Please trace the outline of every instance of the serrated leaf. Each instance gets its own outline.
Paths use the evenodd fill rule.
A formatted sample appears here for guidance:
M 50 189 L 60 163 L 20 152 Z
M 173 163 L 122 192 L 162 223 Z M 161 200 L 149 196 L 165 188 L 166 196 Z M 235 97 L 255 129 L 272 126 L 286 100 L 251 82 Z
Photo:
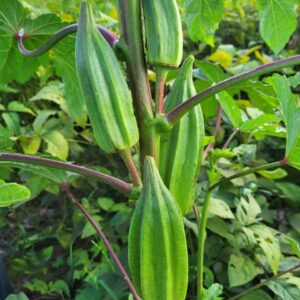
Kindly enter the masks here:
M 256 265 L 256 263 L 246 256 L 241 254 L 237 255 L 233 254 L 230 257 L 228 265 L 228 275 L 230 286 L 230 287 L 234 287 L 243 285 L 250 281 L 254 278 L 259 274 L 263 273 L 262 269 Z
M 30 198 L 30 190 L 26 187 L 23 186 L 16 183 L 6 183 L 2 180 L 0 180 L 0 207 L 5 207 L 13 205 L 18 202 L 22 201 L 27 200 Z
M 211 46 L 215 45 L 214 44 L 214 34 L 223 16 L 224 10 L 224 0 L 185 0 L 185 21 L 187 25 L 190 36 L 192 40 L 197 41 L 201 40 Z
M 287 137 L 286 152 L 286 156 L 290 165 L 300 170 L 300 130 L 299 126 L 300 122 L 300 108 L 297 107 L 295 99 L 291 91 L 286 77 L 275 74 L 268 80 L 273 87 L 279 98 L 280 103 L 284 118 L 287 129 Z
M 297 25 L 297 17 L 295 8 L 296 8 L 294 0 L 257 0 L 257 4 L 260 18 L 260 32 L 262 37 L 271 49 L 276 53 L 282 50 L 295 30 Z

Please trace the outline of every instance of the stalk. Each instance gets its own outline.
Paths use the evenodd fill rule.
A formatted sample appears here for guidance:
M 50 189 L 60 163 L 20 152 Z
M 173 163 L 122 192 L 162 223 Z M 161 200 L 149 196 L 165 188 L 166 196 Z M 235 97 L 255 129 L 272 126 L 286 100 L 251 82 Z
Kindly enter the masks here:
M 241 172 L 239 172 L 229 177 L 222 179 L 218 182 L 210 186 L 207 191 L 205 195 L 201 216 L 199 224 L 198 250 L 198 279 L 197 290 L 198 288 L 197 296 L 197 300 L 202 300 L 202 295 L 204 287 L 203 283 L 204 263 L 204 254 L 206 234 L 206 225 L 207 221 L 209 204 L 212 192 L 217 187 L 221 184 L 237 178 L 245 176 L 249 174 L 264 170 L 266 170 L 277 167 L 283 166 L 288 164 L 288 160 L 284 159 L 283 160 L 263 165 L 256 167 L 250 168 Z
M 32 156 L 28 155 L 9 153 L 0 153 L 0 161 L 20 162 L 20 163 L 37 165 L 44 166 L 57 169 L 60 169 L 87 176 L 95 177 L 99 181 L 102 183 L 106 183 L 121 193 L 129 198 L 133 190 L 132 185 L 122 180 L 117 178 L 85 167 L 72 164 L 73 163 L 59 161 L 45 158 Z
M 69 188 L 67 184 L 62 184 L 60 189 L 64 190 L 73 203 L 83 214 L 90 224 L 91 224 L 102 241 L 107 249 L 110 255 L 123 278 L 127 285 L 133 296 L 134 300 L 141 300 L 135 289 L 133 284 L 130 279 L 126 271 L 114 250 L 111 244 L 100 227 L 97 223 L 84 207 L 83 207 L 72 193 Z
M 155 94 L 156 114 L 159 115 L 163 114 L 164 112 L 164 89 L 166 78 L 169 70 L 163 67 L 157 67 L 156 70 L 156 77 Z
M 17 35 L 18 39 L 18 47 L 21 54 L 28 57 L 36 57 L 42 55 L 53 47 L 61 40 L 67 36 L 77 31 L 78 27 L 78 24 L 72 24 L 61 29 L 57 32 L 38 48 L 33 50 L 29 50 L 24 46 L 23 41 L 25 39 L 30 37 L 30 34 L 26 34 L 22 29 L 19 31 Z M 97 27 L 99 31 L 110 45 L 113 47 L 118 41 L 118 37 L 110 31 L 99 25 L 97 25 Z
M 142 33 L 142 26 L 141 5 L 140 0 L 118 0 L 118 4 L 120 20 L 120 27 L 126 43 L 128 47 L 127 63 L 129 78 L 136 116 L 140 132 L 140 141 L 141 163 L 143 163 L 145 156 L 153 156 L 157 161 L 157 153 L 158 137 L 154 127 L 151 124 L 154 117 L 153 105 L 147 71 Z
M 300 55 L 296 55 L 288 58 L 281 59 L 268 64 L 263 65 L 238 75 L 232 76 L 232 77 L 220 82 L 213 86 L 204 90 L 176 107 L 166 115 L 167 121 L 173 126 L 183 116 L 190 110 L 195 106 L 199 104 L 208 98 L 218 93 L 242 82 L 252 78 L 257 77 L 264 74 L 276 71 L 283 68 L 290 67 L 296 65 L 300 63 Z
M 142 185 L 142 181 L 139 173 L 135 163 L 132 156 L 130 149 L 127 149 L 122 151 L 121 150 L 120 154 L 128 170 L 132 180 L 134 186 L 140 186 Z

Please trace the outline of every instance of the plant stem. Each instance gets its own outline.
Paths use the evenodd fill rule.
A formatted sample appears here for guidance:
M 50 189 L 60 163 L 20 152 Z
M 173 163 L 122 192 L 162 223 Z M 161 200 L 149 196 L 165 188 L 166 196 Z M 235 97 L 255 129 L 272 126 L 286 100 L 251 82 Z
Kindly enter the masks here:
M 111 244 L 100 227 L 97 223 L 88 212 L 79 202 L 71 192 L 68 185 L 66 184 L 61 184 L 61 187 L 72 201 L 79 209 L 83 214 L 96 231 L 97 234 L 103 242 L 120 273 L 125 281 L 135 300 L 139 300 L 141 299 L 137 293 L 126 271 L 114 250 Z
M 27 155 L 11 153 L 0 153 L 0 161 L 5 161 L 18 162 L 26 164 L 31 164 L 44 166 L 52 168 L 61 169 L 83 175 L 95 177 L 99 181 L 102 183 L 106 183 L 126 196 L 130 197 L 132 190 L 132 185 L 122 180 L 117 178 L 85 167 L 72 164 L 73 163 L 59 161 L 46 158 L 38 157 Z
M 43 54 L 53 47 L 61 40 L 67 36 L 77 31 L 78 27 L 78 24 L 73 24 L 63 28 L 57 32 L 51 37 L 42 45 L 38 48 L 34 50 L 27 50 L 23 43 L 23 40 L 30 37 L 30 34 L 27 34 L 21 30 L 17 33 L 18 41 L 18 46 L 19 50 L 24 56 L 31 57 L 35 57 L 39 56 Z M 99 31 L 110 45 L 113 47 L 118 41 L 119 40 L 117 36 L 110 31 L 99 25 L 97 25 L 97 27 Z
M 222 148 L 222 149 L 226 149 L 229 145 L 230 143 L 238 132 L 240 132 L 240 129 L 238 128 L 236 128 L 228 138 L 224 144 Z
M 287 160 L 285 159 L 283 159 L 283 160 L 267 164 L 256 167 L 253 167 L 237 173 L 233 175 L 226 178 L 221 179 L 221 180 L 211 186 L 210 186 L 208 190 L 211 191 L 221 184 L 228 182 L 229 182 L 234 179 L 248 175 L 259 171 L 271 169 L 276 167 L 280 167 L 288 164 Z
M 218 110 L 216 120 L 216 125 L 214 135 L 214 141 L 207 146 L 204 152 L 202 157 L 202 161 L 204 161 L 207 157 L 209 153 L 209 151 L 213 149 L 216 142 L 216 140 L 219 134 L 221 129 L 222 119 L 222 108 L 220 104 L 218 106 Z
M 138 171 L 135 163 L 133 159 L 132 154 L 130 149 L 127 149 L 120 152 L 122 158 L 129 172 L 133 182 L 134 186 L 140 186 L 142 185 L 142 181 L 140 175 Z
M 156 75 L 155 94 L 156 114 L 159 115 L 163 114 L 164 112 L 164 91 L 165 81 L 168 73 L 168 69 L 161 67 L 156 67 Z
M 221 179 L 220 181 L 210 186 L 206 192 L 202 209 L 200 221 L 199 226 L 198 249 L 198 290 L 197 299 L 200 300 L 202 299 L 202 293 L 204 288 L 203 283 L 204 258 L 204 253 L 206 234 L 206 225 L 208 213 L 209 204 L 211 195 L 214 189 L 222 183 L 228 182 L 233 179 L 241 177 L 258 171 L 265 170 L 285 165 L 288 163 L 286 159 L 283 160 L 263 165 L 245 170 L 241 172 L 235 174 L 229 177 Z
M 238 75 L 232 76 L 232 77 L 220 82 L 213 86 L 204 90 L 176 107 L 166 115 L 168 122 L 172 125 L 179 121 L 181 117 L 195 106 L 199 104 L 208 98 L 214 95 L 235 85 L 252 78 L 284 68 L 296 65 L 300 63 L 300 55 L 296 55 L 288 58 L 281 59 L 268 64 L 263 65 Z
M 150 124 L 154 117 L 153 105 L 148 77 L 147 68 L 145 59 L 144 48 L 142 33 L 142 26 L 141 5 L 140 0 L 118 0 L 120 23 L 121 30 L 128 48 L 127 64 L 130 83 L 134 106 L 140 132 L 140 142 L 141 162 L 143 166 L 144 156 L 151 156 L 157 159 L 157 150 L 158 140 L 156 131 Z
M 204 286 L 203 282 L 204 272 L 204 254 L 205 250 L 206 230 L 206 225 L 208 213 L 209 203 L 212 191 L 208 191 L 205 195 L 203 206 L 201 213 L 200 221 L 199 226 L 198 247 L 198 283 L 197 285 L 198 289 L 197 296 L 197 300 L 201 300 Z
M 280 277 L 288 273 L 300 268 L 300 264 L 297 265 L 285 271 L 281 272 L 277 274 L 272 277 L 268 278 L 257 284 L 246 290 L 235 296 L 228 299 L 229 300 L 234 300 L 238 299 L 243 296 L 248 294 L 253 291 L 263 286 L 268 282 L 275 280 Z

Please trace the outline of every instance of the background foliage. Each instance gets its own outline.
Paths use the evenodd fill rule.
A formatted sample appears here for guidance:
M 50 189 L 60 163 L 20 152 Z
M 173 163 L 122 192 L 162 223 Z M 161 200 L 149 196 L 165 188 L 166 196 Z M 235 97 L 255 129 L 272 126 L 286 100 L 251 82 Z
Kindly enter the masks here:
M 5 257 L 16 292 L 24 291 L 29 299 L 128 299 L 128 291 L 100 240 L 95 237 L 94 231 L 72 204 L 59 190 L 59 184 L 64 181 L 71 182 L 74 192 L 84 206 L 100 224 L 122 260 L 127 266 L 127 233 L 133 210 L 131 203 L 108 187 L 67 172 L 13 163 L 0 163 L 0 196 L 8 192 L 12 184 L 17 191 L 13 201 L 30 196 L 26 204 L 0 209 L 0 250 Z M 0 5 L 0 151 L 52 156 L 64 160 L 75 161 L 128 180 L 124 165 L 117 156 L 108 156 L 96 147 L 80 93 L 75 71 L 74 58 L 75 35 L 69 36 L 40 58 L 25 58 L 18 53 L 15 35 L 22 27 L 30 37 L 24 41 L 29 50 L 35 48 L 65 24 L 77 22 L 80 0 L 16 1 L 1 0 Z M 258 283 L 300 263 L 300 209 L 299 170 L 279 168 L 244 177 L 222 186 L 212 200 L 208 225 L 205 282 L 206 288 L 217 282 L 223 285 L 223 298 L 229 299 Z M 298 21 L 299 9 L 297 0 L 260 0 L 204 1 L 189 0 L 180 1 L 185 33 L 185 53 L 195 55 L 197 59 L 194 71 L 195 84 L 198 91 L 226 78 L 264 63 L 299 53 Z M 215 147 L 203 164 L 198 184 L 197 203 L 200 209 L 208 179 L 213 180 L 220 175 L 229 176 L 245 167 L 282 159 L 285 154 L 286 133 L 299 125 L 299 87 L 300 77 L 296 69 L 287 68 L 283 72 L 289 79 L 275 75 L 245 82 L 204 102 L 202 106 L 206 124 L 207 144 L 213 142 Z M 290 272 L 271 281 L 239 299 L 300 299 L 300 280 L 296 273 Z M 193 212 L 185 218 L 190 258 L 190 271 L 189 300 L 196 294 L 196 240 L 197 228 Z M 92 1 L 99 24 L 117 33 L 117 11 L 112 1 Z M 299 135 L 288 135 L 288 154 L 295 159 L 294 166 L 299 169 Z M 221 285 L 213 285 L 207 292 L 207 299 L 218 299 L 209 295 L 221 294 Z M 218 105 L 222 108 L 222 125 L 215 133 Z M 234 131 L 235 135 L 227 149 L 221 149 L 225 142 Z M 170 87 L 176 74 L 172 72 L 167 80 Z M 155 80 L 155 75 L 149 70 L 149 78 Z M 288 111 L 284 110 L 286 103 L 290 103 Z

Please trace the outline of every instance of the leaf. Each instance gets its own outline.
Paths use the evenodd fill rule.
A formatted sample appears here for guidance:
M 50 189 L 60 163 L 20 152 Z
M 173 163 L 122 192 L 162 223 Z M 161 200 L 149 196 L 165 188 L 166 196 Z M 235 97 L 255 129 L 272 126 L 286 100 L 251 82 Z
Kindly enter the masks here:
M 196 41 L 200 40 L 206 43 L 211 46 L 214 46 L 214 34 L 223 16 L 224 10 L 224 0 L 184 0 L 185 7 L 184 11 L 185 13 L 184 17 L 188 28 L 189 34 L 192 40 Z
M 217 283 L 213 283 L 208 289 L 204 289 L 203 291 L 203 295 L 202 295 L 201 299 L 206 300 L 220 300 L 223 298 L 219 297 L 222 294 L 223 290 L 223 286 Z
M 285 197 L 286 198 L 291 200 L 295 203 L 293 204 L 300 204 L 300 187 L 297 185 L 293 183 L 289 182 L 278 182 L 277 184 L 276 182 L 276 187 L 282 192 Z
M 300 108 L 296 106 L 296 102 L 294 97 L 291 91 L 286 77 L 275 74 L 267 81 L 270 82 L 277 94 L 278 95 L 285 122 L 287 129 L 287 135 L 286 156 L 290 165 L 300 170 L 300 126 L 299 128 L 300 120 Z
M 299 233 L 300 233 L 300 213 L 296 213 L 298 214 L 295 214 L 291 217 L 289 221 L 290 221 L 291 226 Z
M 28 113 L 32 115 L 36 115 L 35 114 L 30 108 L 26 107 L 23 103 L 17 101 L 13 101 L 9 103 L 7 108 L 9 111 L 18 112 Z
M 13 205 L 18 202 L 28 200 L 30 197 L 30 190 L 27 188 L 23 186 L 16 183 L 6 183 L 2 180 L 0 180 L 0 207 L 5 207 Z
M 0 128 L 0 151 L 3 152 L 11 150 L 11 149 L 14 144 L 13 140 L 11 138 L 12 135 L 10 130 L 6 128 Z
M 277 274 L 281 255 L 280 247 L 278 239 L 275 237 L 273 232 L 266 226 L 262 224 L 257 224 L 259 225 L 254 225 L 249 228 L 253 231 L 253 232 L 256 238 L 258 247 L 260 247 L 263 251 L 267 259 L 274 274 Z
M 18 294 L 11 294 L 6 297 L 5 300 L 29 300 L 29 298 L 22 292 Z
M 274 115 L 268 114 L 264 114 L 262 115 L 257 117 L 249 120 L 244 121 L 239 128 L 240 128 L 240 131 L 245 132 L 251 133 L 255 136 L 262 135 L 269 135 L 274 136 L 285 137 L 285 132 L 283 128 L 279 127 L 280 125 L 280 119 Z
M 218 217 L 214 217 L 212 218 L 208 218 L 207 223 L 207 228 L 211 231 L 217 234 L 222 237 L 226 238 L 228 240 L 232 240 L 233 238 L 232 234 L 230 234 L 229 229 L 229 225 L 222 219 Z
M 30 49 L 36 48 L 45 41 L 45 36 L 53 33 L 63 26 L 59 18 L 53 14 L 43 15 L 33 20 L 27 17 L 26 12 L 18 0 L 11 0 L 9 1 L 1 1 L 0 4 L 0 67 L 0 80 L 1 84 L 5 84 L 14 80 L 24 84 L 35 72 L 40 64 L 47 62 L 47 56 L 44 55 L 38 58 L 26 57 L 20 54 L 18 49 L 16 36 L 20 29 L 24 29 L 26 36 L 30 36 L 30 39 L 26 38 L 25 43 L 26 47 Z M 17 72 L 18 70 L 22 70 L 22 72 Z
M 210 199 L 209 208 L 209 213 L 225 219 L 234 219 L 234 216 L 230 208 L 227 204 L 227 203 L 219 199 L 213 198 Z
M 296 240 L 293 239 L 288 236 L 285 236 L 285 240 L 288 242 L 292 249 L 293 253 L 294 254 L 300 258 L 300 247 Z
M 264 291 L 260 289 L 256 290 L 255 290 L 246 295 L 239 298 L 239 300 L 272 300 L 271 296 L 267 293 Z
M 242 198 L 237 206 L 236 216 L 239 222 L 243 225 L 250 225 L 257 222 L 258 221 L 257 216 L 257 215 L 261 213 L 261 209 L 254 197 L 251 195 L 248 196 L 248 201 L 244 198 Z
M 224 91 L 217 94 L 216 97 L 222 108 L 227 116 L 230 120 L 232 124 L 235 128 L 239 128 L 242 123 L 241 111 L 240 110 L 237 104 L 237 103 L 229 93 L 225 91 Z
M 21 136 L 20 139 L 21 145 L 23 150 L 25 154 L 30 154 L 32 155 L 37 153 L 40 147 L 41 143 L 41 137 L 37 135 L 31 137 Z
M 278 168 L 272 171 L 264 170 L 257 172 L 259 174 L 268 179 L 281 179 L 287 176 L 288 173 L 283 169 L 282 168 Z
M 66 160 L 68 156 L 69 148 L 69 147 L 68 143 L 64 137 L 60 132 L 56 131 L 51 131 L 44 135 L 43 138 L 46 142 L 47 143 L 47 147 L 46 151 L 50 154 L 59 158 L 63 160 Z
M 249 258 L 241 254 L 237 255 L 233 254 L 230 257 L 228 265 L 228 275 L 230 286 L 230 287 L 234 287 L 243 285 L 250 281 L 254 278 L 259 274 L 263 273 L 263 270 L 256 265 L 256 263 Z
M 278 296 L 283 300 L 298 300 L 300 297 L 300 290 L 292 285 L 291 284 L 287 284 L 285 281 L 281 280 L 278 280 L 274 281 L 268 281 L 266 284 L 267 287 L 272 290 L 272 292 Z
M 294 31 L 296 30 L 297 22 L 296 8 L 295 4 L 295 0 L 257 0 L 258 11 L 260 18 L 260 33 L 262 37 L 271 49 L 276 53 L 282 50 Z

